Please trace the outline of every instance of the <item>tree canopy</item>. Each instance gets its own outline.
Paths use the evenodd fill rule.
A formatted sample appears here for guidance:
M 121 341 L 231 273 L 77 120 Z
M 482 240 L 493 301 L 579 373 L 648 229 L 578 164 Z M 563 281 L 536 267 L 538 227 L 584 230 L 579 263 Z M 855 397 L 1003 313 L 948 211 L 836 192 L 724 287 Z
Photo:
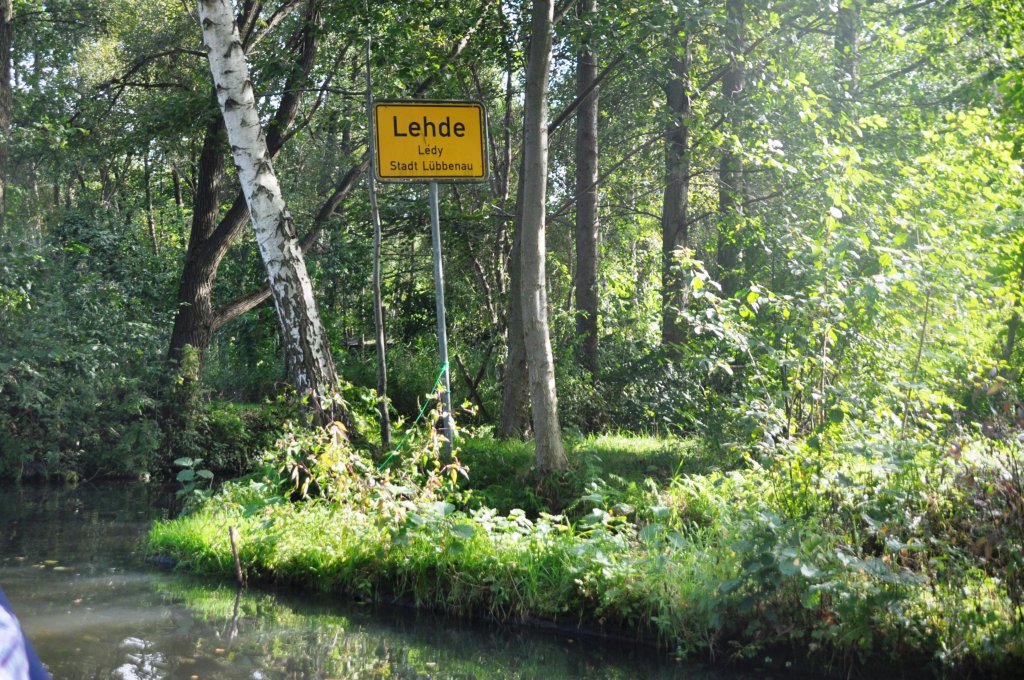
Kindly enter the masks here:
M 1024 301 L 1024 12 L 1017 0 L 440 0 L 424 4 L 392 0 L 0 0 L 0 479 L 175 478 L 195 516 L 155 527 L 151 540 L 195 568 L 217 572 L 233 562 L 221 527 L 246 533 L 247 565 L 273 577 L 364 597 L 381 592 L 461 613 L 581 621 L 652 634 L 678 650 L 756 656 L 792 644 L 832 668 L 895 661 L 902 670 L 976 673 L 1019 668 L 1024 612 L 1024 399 L 1020 329 Z M 486 181 L 435 186 L 444 258 L 448 361 L 440 357 L 428 187 L 418 183 L 369 184 L 369 100 L 477 100 L 488 112 Z M 453 415 L 461 435 L 452 449 L 442 438 Z
M 790 439 L 895 430 L 901 439 L 934 436 L 973 419 L 991 419 L 972 391 L 995 380 L 1007 401 L 1019 383 L 1018 329 L 1022 279 L 1020 14 L 1006 3 L 688 0 L 673 3 L 608 1 L 555 4 L 550 32 L 553 48 L 544 104 L 549 110 L 542 263 L 560 421 L 570 431 L 624 430 L 699 434 L 723 442 L 768 449 Z M 287 374 L 264 266 L 216 107 L 196 7 L 180 2 L 14 0 L 9 10 L 4 109 L 3 336 L 4 466 L 54 473 L 106 437 L 72 405 L 129 410 L 111 426 L 121 438 L 133 427 L 149 433 L 149 461 L 172 455 L 159 421 L 182 410 L 173 386 L 187 383 L 190 399 L 253 402 L 278 394 Z M 365 71 L 371 69 L 376 98 L 475 99 L 488 108 L 491 174 L 487 183 L 445 187 L 441 196 L 455 399 L 473 402 L 465 422 L 484 426 L 529 407 L 525 360 L 517 359 L 519 266 L 513 246 L 523 225 L 523 158 L 526 151 L 532 3 L 282 2 L 233 4 L 260 121 L 292 215 L 340 376 L 354 388 L 375 386 L 372 225 L 365 181 L 368 154 Z M 390 403 L 395 414 L 412 417 L 437 370 L 425 186 L 380 186 L 382 319 L 392 368 Z M 72 445 L 56 432 L 69 422 L 83 422 Z

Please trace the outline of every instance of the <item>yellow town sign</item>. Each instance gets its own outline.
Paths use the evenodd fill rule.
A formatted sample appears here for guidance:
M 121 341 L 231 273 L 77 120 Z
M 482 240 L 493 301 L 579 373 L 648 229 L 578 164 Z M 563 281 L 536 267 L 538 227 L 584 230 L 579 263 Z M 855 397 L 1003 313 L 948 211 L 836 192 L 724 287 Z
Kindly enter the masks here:
M 487 180 L 486 114 L 482 103 L 463 101 L 413 101 L 376 101 L 373 106 L 375 136 L 374 143 L 376 175 L 379 180 L 387 182 L 470 182 Z

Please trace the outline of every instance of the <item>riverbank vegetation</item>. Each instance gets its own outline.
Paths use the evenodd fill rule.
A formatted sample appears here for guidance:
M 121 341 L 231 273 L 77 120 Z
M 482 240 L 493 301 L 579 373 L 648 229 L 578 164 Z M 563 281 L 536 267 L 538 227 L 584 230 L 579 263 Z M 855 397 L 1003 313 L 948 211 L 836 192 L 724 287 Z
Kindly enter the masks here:
M 575 467 L 557 488 L 531 471 L 529 447 L 504 445 L 485 437 L 469 441 L 454 463 L 444 466 L 429 452 L 384 467 L 326 435 L 291 433 L 266 455 L 263 471 L 225 485 L 181 518 L 156 525 L 149 538 L 150 551 L 174 556 L 182 567 L 230 579 L 235 571 L 227 527 L 238 529 L 240 560 L 249 577 L 262 583 L 321 590 L 349 598 L 422 606 L 463 617 L 547 623 L 645 640 L 682 656 L 781 663 L 796 660 L 836 672 L 866 671 L 883 664 L 905 676 L 957 674 L 1010 675 L 1024 654 L 1020 627 L 1023 485 L 1017 449 L 982 439 L 961 443 L 955 452 L 921 443 L 896 455 L 865 455 L 836 440 L 817 450 L 804 446 L 765 460 L 720 459 L 695 441 L 597 437 L 569 443 Z M 296 488 L 286 471 L 299 461 L 311 461 L 308 497 L 293 503 Z M 501 470 L 499 477 L 474 482 L 473 468 Z M 555 515 L 546 493 L 566 503 Z
M 1024 412 L 1020 323 L 1024 287 L 1023 14 L 1015 2 L 940 0 L 469 1 L 461 3 L 72 0 L 0 2 L 0 479 L 68 482 L 111 476 L 176 480 L 189 514 L 154 528 L 150 547 L 198 570 L 225 574 L 231 565 L 227 528 L 236 527 L 250 578 L 501 619 L 550 621 L 642 637 L 683 655 L 801 659 L 844 672 L 886 664 L 924 673 L 997 673 L 1021 661 Z M 488 113 L 486 182 L 444 185 L 437 191 L 450 361 L 441 361 L 428 192 L 417 183 L 371 184 L 367 107 L 370 99 L 479 100 Z M 450 459 L 433 425 L 451 416 L 462 430 Z M 429 412 L 447 375 L 455 413 Z M 210 46 L 234 63 L 210 66 Z

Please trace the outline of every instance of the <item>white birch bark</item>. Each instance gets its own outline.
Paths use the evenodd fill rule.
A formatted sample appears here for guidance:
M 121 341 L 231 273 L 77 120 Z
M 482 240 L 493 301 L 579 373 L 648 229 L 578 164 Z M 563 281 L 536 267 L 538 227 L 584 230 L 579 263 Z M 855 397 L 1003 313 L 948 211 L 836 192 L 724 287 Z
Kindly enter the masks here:
M 561 471 L 569 467 L 561 437 L 557 405 L 553 357 L 548 326 L 545 270 L 546 256 L 546 238 L 545 234 L 548 155 L 548 116 L 547 101 L 552 41 L 553 0 L 534 0 L 532 30 L 525 89 L 524 146 L 524 175 L 521 270 L 523 330 L 528 364 L 537 467 L 542 471 Z
M 303 395 L 313 393 L 315 411 L 321 397 L 334 392 L 337 386 L 336 371 L 295 230 L 272 165 L 256 107 L 254 94 L 242 45 L 230 0 L 198 0 L 199 17 L 219 105 L 225 122 L 229 142 L 268 278 L 280 324 L 288 370 L 298 392 Z

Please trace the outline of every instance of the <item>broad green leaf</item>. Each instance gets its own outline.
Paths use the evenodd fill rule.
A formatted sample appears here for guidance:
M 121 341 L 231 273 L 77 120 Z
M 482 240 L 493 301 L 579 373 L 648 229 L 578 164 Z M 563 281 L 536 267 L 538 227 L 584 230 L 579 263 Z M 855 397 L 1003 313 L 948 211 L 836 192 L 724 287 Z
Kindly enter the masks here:
M 459 523 L 451 527 L 451 532 L 461 538 L 467 540 L 473 538 L 476 534 L 477 530 L 474 525 L 466 523 Z

